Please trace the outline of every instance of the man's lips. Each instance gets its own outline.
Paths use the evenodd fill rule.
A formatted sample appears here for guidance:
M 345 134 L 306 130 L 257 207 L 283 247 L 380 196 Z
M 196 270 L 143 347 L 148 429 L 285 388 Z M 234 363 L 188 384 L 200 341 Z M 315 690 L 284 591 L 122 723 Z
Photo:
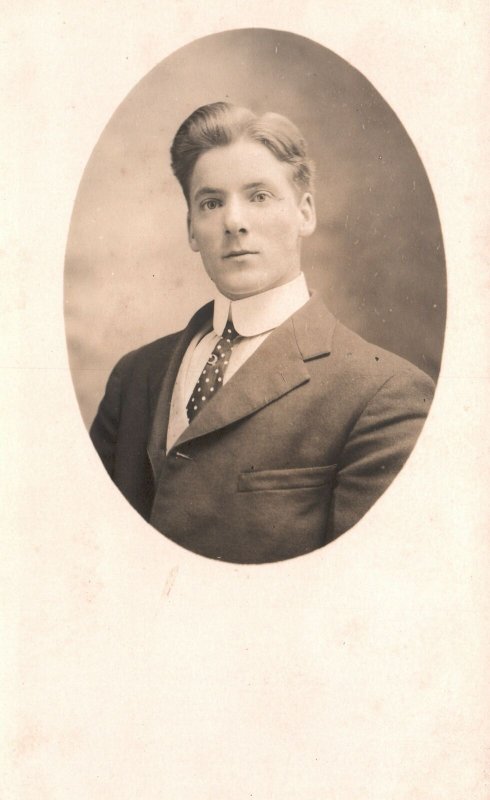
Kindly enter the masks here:
M 258 254 L 258 251 L 242 250 L 232 250 L 227 253 L 222 257 L 226 259 L 230 258 L 248 255 L 253 255 Z

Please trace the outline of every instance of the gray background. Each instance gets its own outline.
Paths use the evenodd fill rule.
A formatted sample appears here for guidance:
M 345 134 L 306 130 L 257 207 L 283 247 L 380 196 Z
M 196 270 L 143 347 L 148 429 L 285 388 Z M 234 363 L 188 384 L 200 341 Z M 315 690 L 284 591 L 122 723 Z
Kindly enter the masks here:
M 211 297 L 212 287 L 201 266 L 199 256 L 191 252 L 186 239 L 186 204 L 169 166 L 169 145 L 180 123 L 196 106 L 222 99 L 260 111 L 273 110 L 291 117 L 304 134 L 317 167 L 316 200 L 319 223 L 315 236 L 304 242 L 303 263 L 309 286 L 320 291 L 328 306 L 342 321 L 368 339 L 407 358 L 437 378 L 444 334 L 446 285 L 443 244 L 437 210 L 425 170 L 407 134 L 393 111 L 360 73 L 328 49 L 295 34 L 262 29 L 242 29 L 201 38 L 171 55 L 150 72 L 120 105 L 100 137 L 83 175 L 74 209 L 67 246 L 65 276 L 65 314 L 69 357 L 76 391 L 85 423 L 91 423 L 109 372 L 117 359 L 129 350 L 184 326 L 195 309 Z

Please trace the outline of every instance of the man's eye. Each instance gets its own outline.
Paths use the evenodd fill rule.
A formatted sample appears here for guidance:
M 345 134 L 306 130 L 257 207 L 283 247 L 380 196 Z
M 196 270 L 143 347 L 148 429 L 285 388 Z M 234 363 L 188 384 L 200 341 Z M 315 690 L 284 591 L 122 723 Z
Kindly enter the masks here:
M 253 201 L 261 203 L 267 200 L 270 196 L 270 194 L 266 192 L 262 191 L 255 193 L 252 198 Z
M 207 210 L 212 210 L 216 209 L 219 205 L 219 201 L 216 199 L 207 199 L 209 200 L 205 200 L 202 204 L 201 207 Z

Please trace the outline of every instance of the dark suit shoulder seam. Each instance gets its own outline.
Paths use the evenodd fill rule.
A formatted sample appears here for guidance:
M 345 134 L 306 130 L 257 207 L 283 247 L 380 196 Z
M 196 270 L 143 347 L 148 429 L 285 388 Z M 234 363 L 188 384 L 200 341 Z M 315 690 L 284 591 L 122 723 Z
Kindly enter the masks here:
M 363 406 L 357 417 L 355 424 L 357 424 L 357 422 L 362 416 L 365 412 L 367 408 L 371 403 L 384 388 L 397 374 L 396 372 L 392 372 L 378 387 L 371 395 L 366 401 Z
M 368 407 L 389 383 L 396 378 L 405 375 L 415 377 L 419 372 L 421 376 L 425 377 L 430 381 L 430 377 L 409 362 L 407 362 L 407 366 L 404 366 L 400 369 L 392 372 L 378 387 L 370 396 L 363 405 L 362 409 L 357 416 L 355 422 L 352 426 L 351 430 L 353 429 Z

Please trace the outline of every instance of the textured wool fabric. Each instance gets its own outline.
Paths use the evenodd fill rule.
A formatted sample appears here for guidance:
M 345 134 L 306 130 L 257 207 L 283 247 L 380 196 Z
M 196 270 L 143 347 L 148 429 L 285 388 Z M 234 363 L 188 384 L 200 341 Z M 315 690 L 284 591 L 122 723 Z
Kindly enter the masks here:
M 211 304 L 198 311 L 184 332 L 161 339 L 123 357 L 111 374 L 105 395 L 91 429 L 92 440 L 110 476 L 128 500 L 157 530 L 187 549 L 212 558 L 239 563 L 263 563 L 295 557 L 322 547 L 357 523 L 389 485 L 409 456 L 427 415 L 434 387 L 429 377 L 408 362 L 361 339 L 338 322 L 315 294 L 308 303 L 277 328 L 186 428 L 167 453 L 165 446 L 171 396 L 180 361 L 196 331 L 213 315 Z

